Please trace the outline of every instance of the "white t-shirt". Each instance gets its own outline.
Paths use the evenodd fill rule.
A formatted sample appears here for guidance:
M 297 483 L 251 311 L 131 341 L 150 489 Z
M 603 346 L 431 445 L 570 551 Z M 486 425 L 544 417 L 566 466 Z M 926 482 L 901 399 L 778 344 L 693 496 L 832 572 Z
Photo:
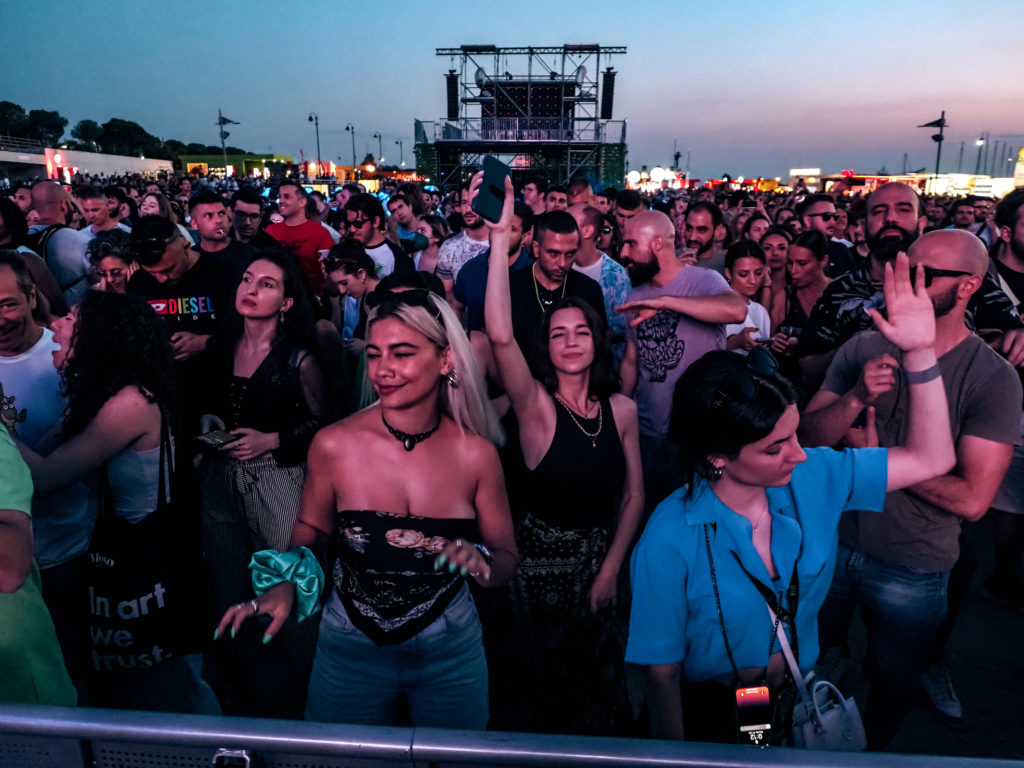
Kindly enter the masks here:
M 602 265 L 604 255 L 600 254 L 598 259 L 592 264 L 588 266 L 582 266 L 577 262 L 573 263 L 572 268 L 590 278 L 601 285 Z
M 395 266 L 395 259 L 394 255 L 386 240 L 376 247 L 367 247 L 366 252 L 377 266 L 377 277 L 382 278 L 393 273 Z
M 755 339 L 771 339 L 771 322 L 767 310 L 757 302 L 751 301 L 748 305 L 748 310 L 746 318 L 741 324 L 726 324 L 726 337 L 738 334 L 745 328 L 754 326 L 757 330 L 751 335 Z M 733 350 L 747 355 L 747 350 L 738 349 Z
M 59 431 L 66 402 L 60 391 L 60 377 L 53 364 L 52 353 L 59 346 L 54 343 L 52 330 L 43 329 L 42 337 L 30 349 L 18 355 L 0 358 L 0 421 L 30 448 L 35 448 L 48 436 Z M 36 559 L 41 568 L 57 565 L 87 552 L 96 513 L 95 496 L 82 481 L 57 491 L 34 495 L 32 517 Z

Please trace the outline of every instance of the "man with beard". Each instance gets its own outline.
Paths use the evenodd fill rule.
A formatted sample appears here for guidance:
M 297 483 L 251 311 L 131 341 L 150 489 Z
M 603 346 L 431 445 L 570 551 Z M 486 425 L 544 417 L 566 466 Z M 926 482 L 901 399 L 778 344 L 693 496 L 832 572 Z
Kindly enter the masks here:
M 622 393 L 634 397 L 638 405 L 641 450 L 648 512 L 674 488 L 674 461 L 668 454 L 666 439 L 668 434 L 673 392 L 677 381 L 688 366 L 709 351 L 726 348 L 725 323 L 742 323 L 748 311 L 744 299 L 732 291 L 723 277 L 716 272 L 694 266 L 677 258 L 674 245 L 675 229 L 669 218 L 659 211 L 641 211 L 627 221 L 620 258 L 634 287 L 623 306 L 616 309 L 627 317 L 625 354 L 621 365 Z
M 263 206 L 262 199 L 257 191 L 249 187 L 243 187 L 233 194 L 230 204 L 230 217 L 235 238 L 240 243 L 246 244 L 258 249 L 278 246 L 278 242 L 268 235 L 260 226 L 263 214 Z
M 467 332 L 482 330 L 484 305 L 489 264 L 490 248 L 464 264 L 454 284 L 453 295 L 455 300 L 454 307 L 463 313 Z M 534 223 L 534 215 L 531 208 L 524 202 L 516 200 L 509 228 L 509 248 L 508 257 L 510 274 L 525 269 L 529 269 L 534 263 L 529 254 Z
M 697 265 L 715 271 L 724 276 L 725 260 L 725 251 L 715 252 L 714 231 L 723 224 L 723 215 L 718 206 L 710 202 L 699 200 L 689 207 L 685 219 L 686 249 L 679 256 L 695 258 Z
M 867 636 L 866 674 L 870 687 L 864 718 L 869 750 L 885 749 L 914 701 L 919 681 L 942 716 L 952 727 L 963 728 L 967 723 L 944 667 L 938 662 L 969 580 L 958 579 L 954 567 L 961 555 L 961 521 L 976 521 L 986 514 L 1008 467 L 1018 432 L 1022 391 L 1015 370 L 966 326 L 966 313 L 970 298 L 981 288 L 989 261 L 982 242 L 969 232 L 941 230 L 922 235 L 911 247 L 908 255 L 918 288 L 927 292 L 935 309 L 935 365 L 912 374 L 901 373 L 901 351 L 876 331 L 862 332 L 839 348 L 820 391 L 814 395 L 803 416 L 799 431 L 804 445 L 832 446 L 841 441 L 864 412 L 865 426 L 851 442 L 888 447 L 903 445 L 909 410 L 907 379 L 919 381 L 942 377 L 950 407 L 950 420 L 958 461 L 950 473 L 886 495 L 884 513 L 845 512 L 840 524 L 840 547 L 835 576 L 819 618 L 823 659 L 844 645 L 854 609 L 862 608 Z
M 458 273 L 464 264 L 489 248 L 489 233 L 482 218 L 471 209 L 471 202 L 469 194 L 469 183 L 465 182 L 460 187 L 456 201 L 456 210 L 462 217 L 464 224 L 462 231 L 445 241 L 440 247 L 435 272 L 445 286 L 446 296 L 451 303 L 453 298 L 452 292 Z
M 797 207 L 797 214 L 804 226 L 804 231 L 817 230 L 824 235 L 828 244 L 827 249 L 828 260 L 825 269 L 826 277 L 832 279 L 852 269 L 854 262 L 849 250 L 846 246 L 834 239 L 837 217 L 836 207 L 831 196 L 822 193 L 807 196 Z
M 865 237 L 870 255 L 861 265 L 834 280 L 824 291 L 811 313 L 807 327 L 801 335 L 797 350 L 805 382 L 816 389 L 836 349 L 859 331 L 871 329 L 873 324 L 866 310 L 874 307 L 884 313 L 884 296 L 882 287 L 885 265 L 893 261 L 899 252 L 907 252 L 922 230 L 926 220 L 917 194 L 910 186 L 897 182 L 890 182 L 871 192 L 865 207 Z M 970 295 L 966 309 L 966 321 L 970 330 L 983 334 L 994 332 L 1004 334 L 998 345 L 1014 366 L 1024 363 L 1024 326 L 1013 304 L 987 272 L 979 288 Z
M 511 273 L 509 279 L 513 333 L 525 356 L 530 357 L 534 332 L 545 311 L 562 297 L 574 296 L 586 301 L 594 308 L 603 326 L 608 327 L 601 286 L 586 275 L 572 269 L 580 243 L 580 233 L 575 219 L 567 211 L 552 211 L 537 218 L 534 243 L 535 263 L 529 268 Z

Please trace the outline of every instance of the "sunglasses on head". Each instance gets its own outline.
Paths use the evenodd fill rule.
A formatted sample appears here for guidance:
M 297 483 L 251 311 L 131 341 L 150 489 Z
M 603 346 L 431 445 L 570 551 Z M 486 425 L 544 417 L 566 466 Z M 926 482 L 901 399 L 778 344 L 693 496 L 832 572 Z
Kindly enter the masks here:
M 719 408 L 730 402 L 737 403 L 745 403 L 751 401 L 757 394 L 761 379 L 778 375 L 778 362 L 767 348 L 759 346 L 751 350 L 747 356 L 745 368 L 719 383 L 718 387 L 709 396 L 707 406 L 711 409 Z
M 438 304 L 441 299 L 427 289 L 417 288 L 410 288 L 405 290 L 391 291 L 384 291 L 376 290 L 368 294 L 363 301 L 368 312 L 375 309 L 381 309 L 385 314 L 400 306 L 422 307 L 428 310 L 436 320 L 441 321 L 441 314 Z
M 137 254 L 156 256 L 163 254 L 167 247 L 177 240 L 181 235 L 176 233 L 167 239 L 156 237 L 150 237 L 134 241 L 131 243 L 133 251 Z
M 915 271 L 914 279 L 916 282 L 916 270 L 921 269 L 924 274 L 924 282 L 926 287 L 930 287 L 935 278 L 942 277 L 953 277 L 972 276 L 973 273 L 967 271 L 953 270 L 949 270 L 931 267 L 926 265 L 918 265 L 913 268 Z

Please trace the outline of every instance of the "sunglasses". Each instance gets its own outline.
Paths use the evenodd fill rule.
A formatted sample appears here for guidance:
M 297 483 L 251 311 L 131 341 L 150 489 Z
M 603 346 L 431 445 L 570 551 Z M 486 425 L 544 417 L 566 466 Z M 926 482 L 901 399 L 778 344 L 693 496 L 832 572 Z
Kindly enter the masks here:
M 918 265 L 914 267 L 915 273 L 914 278 L 916 282 L 916 270 L 921 269 L 924 274 L 924 282 L 926 287 L 930 287 L 935 278 L 944 277 L 952 277 L 973 276 L 971 272 L 956 270 L 949 270 L 931 267 L 926 265 Z
M 364 226 L 370 222 L 370 218 L 356 218 L 358 219 L 346 220 L 346 224 L 351 227 L 360 228 Z
M 604 227 L 603 225 L 601 232 L 606 235 L 609 234 L 613 233 L 613 228 L 609 225 L 605 225 Z
M 833 220 L 838 219 L 838 214 L 834 212 L 823 212 L 821 213 L 806 214 L 809 218 L 814 217 L 820 217 L 823 221 L 828 222 Z
M 761 379 L 775 376 L 778 372 L 778 362 L 767 348 L 759 346 L 751 350 L 747 356 L 745 368 L 719 384 L 718 388 L 709 395 L 706 407 L 713 409 L 720 408 L 730 402 L 737 403 L 750 402 L 758 393 Z
M 163 254 L 167 247 L 176 241 L 182 235 L 175 233 L 168 239 L 153 237 L 132 241 L 131 246 L 133 250 L 136 254 L 146 254 L 156 256 Z
M 417 288 L 412 288 L 400 291 L 382 291 L 376 290 L 370 293 L 365 297 L 364 301 L 367 312 L 376 309 L 380 310 L 379 315 L 387 315 L 399 306 L 422 307 L 428 310 L 435 319 L 442 323 L 441 313 L 438 302 L 443 300 L 427 289 Z

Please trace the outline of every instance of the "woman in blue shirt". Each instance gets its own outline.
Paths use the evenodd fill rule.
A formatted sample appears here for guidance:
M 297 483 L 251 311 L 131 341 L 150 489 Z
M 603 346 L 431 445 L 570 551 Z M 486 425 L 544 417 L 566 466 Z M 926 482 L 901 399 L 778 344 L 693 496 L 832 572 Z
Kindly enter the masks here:
M 887 320 L 870 311 L 881 332 L 904 351 L 904 369 L 913 393 L 907 444 L 894 449 L 803 450 L 797 439 L 798 414 L 792 386 L 778 374 L 774 358 L 762 348 L 745 358 L 729 352 L 711 352 L 686 370 L 675 391 L 672 434 L 678 446 L 684 486 L 668 497 L 655 511 L 634 553 L 632 565 L 633 603 L 626 660 L 648 666 L 648 702 L 653 734 L 659 738 L 722 741 L 736 740 L 731 704 L 736 686 L 765 685 L 776 691 L 788 676 L 765 597 L 769 594 L 802 670 L 810 671 L 817 657 L 817 618 L 834 570 L 839 517 L 845 509 L 882 510 L 885 494 L 949 471 L 955 461 L 945 395 L 934 349 L 934 312 L 920 273 L 913 286 L 906 255 L 886 267 Z

